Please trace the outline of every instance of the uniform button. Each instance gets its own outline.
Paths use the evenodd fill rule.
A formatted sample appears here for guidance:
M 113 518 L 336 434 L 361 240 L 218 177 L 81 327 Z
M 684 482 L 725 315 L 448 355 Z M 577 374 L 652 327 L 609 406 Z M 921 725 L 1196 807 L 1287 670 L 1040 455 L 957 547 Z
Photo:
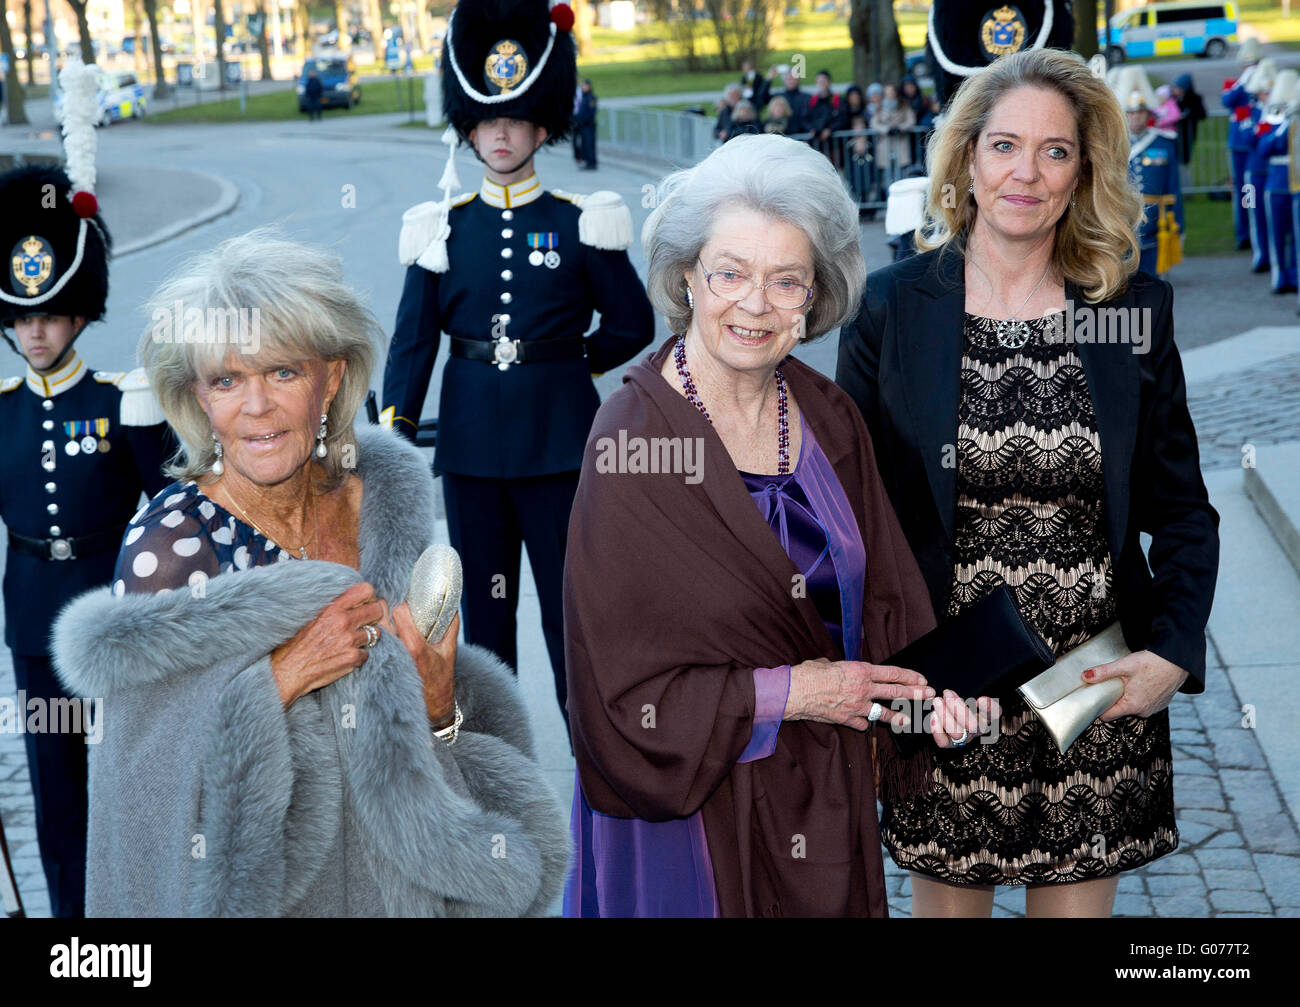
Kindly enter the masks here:
M 42 426 L 44 430 L 52 430 L 54 426 L 54 422 L 48 419 L 42 422 Z
M 500 253 L 502 258 L 508 259 L 511 258 L 513 253 L 511 248 L 502 248 Z
M 57 503 L 51 503 L 47 505 L 47 511 L 51 516 L 55 515 L 59 512 L 59 508 Z
M 511 302 L 513 296 L 508 292 L 502 292 L 500 295 L 500 299 L 503 304 L 507 304 Z
M 501 232 L 501 237 L 504 239 L 509 239 L 513 237 L 513 228 L 504 228 Z
M 42 403 L 42 408 L 48 411 L 54 409 L 54 403 L 49 399 L 45 399 Z
M 47 482 L 45 485 L 45 492 L 53 494 L 56 490 L 56 484 L 53 482 Z
M 56 537 L 60 537 L 62 533 L 60 526 L 56 525 L 51 525 L 49 528 L 49 535 Z
M 511 270 L 507 269 L 501 272 L 501 279 L 505 281 L 510 281 L 513 275 Z
M 502 211 L 502 219 L 508 221 L 513 220 L 513 211 L 508 209 Z

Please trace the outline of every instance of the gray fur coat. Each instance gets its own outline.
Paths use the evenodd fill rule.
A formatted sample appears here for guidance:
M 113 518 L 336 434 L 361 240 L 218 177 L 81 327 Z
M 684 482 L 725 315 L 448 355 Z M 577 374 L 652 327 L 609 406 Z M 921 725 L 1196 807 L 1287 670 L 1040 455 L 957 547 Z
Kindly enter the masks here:
M 565 818 L 536 763 L 527 715 L 508 669 L 489 652 L 465 644 L 458 649 L 455 694 L 466 719 L 455 746 L 432 740 L 415 664 L 398 638 L 385 632 L 363 667 L 283 709 L 270 669 L 270 654 L 351 585 L 363 579 L 393 606 L 403 600 L 414 561 L 433 539 L 433 486 L 428 465 L 417 450 L 380 427 L 358 428 L 357 473 L 364 483 L 360 535 L 361 572 L 328 561 L 293 561 L 215 576 L 200 597 L 187 590 L 113 597 L 108 587 L 84 594 L 63 609 L 53 631 L 53 660 L 70 695 L 103 698 L 103 741 L 91 749 L 86 912 L 96 916 L 426 916 L 535 915 L 545 912 L 563 885 L 570 850 Z

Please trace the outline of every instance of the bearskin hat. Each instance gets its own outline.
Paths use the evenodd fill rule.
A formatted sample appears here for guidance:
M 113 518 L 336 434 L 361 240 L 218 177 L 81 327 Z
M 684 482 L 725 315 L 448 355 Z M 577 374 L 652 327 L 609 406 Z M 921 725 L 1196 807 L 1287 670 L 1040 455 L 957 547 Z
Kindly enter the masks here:
M 927 57 L 933 70 L 936 94 L 942 102 L 947 103 L 965 78 L 998 58 L 1023 49 L 1045 47 L 1071 49 L 1073 45 L 1074 21 L 1069 0 L 1016 0 L 1002 4 L 996 0 L 933 0 L 929 15 L 927 38 Z
M 571 33 L 573 13 L 565 3 L 550 4 L 547 0 L 460 0 L 449 20 L 442 55 L 443 114 L 463 139 L 483 119 L 502 117 L 526 120 L 547 129 L 549 144 L 565 139 L 570 134 L 577 83 L 576 52 Z
M 29 314 L 81 316 L 89 322 L 99 320 L 105 312 L 108 290 L 108 260 L 112 240 L 92 197 L 79 191 L 78 208 L 88 215 L 84 217 L 74 208 L 71 179 L 63 169 L 41 166 L 25 166 L 0 175 L 0 252 L 6 255 L 3 275 L 0 279 L 0 324 L 8 325 Z

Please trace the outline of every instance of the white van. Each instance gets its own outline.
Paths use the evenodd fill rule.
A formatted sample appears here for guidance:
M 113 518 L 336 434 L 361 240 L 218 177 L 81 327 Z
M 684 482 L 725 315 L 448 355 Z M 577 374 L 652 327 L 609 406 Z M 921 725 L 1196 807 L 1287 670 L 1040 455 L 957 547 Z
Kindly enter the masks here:
M 1158 2 L 1120 12 L 1111 19 L 1108 40 L 1100 28 L 1098 32 L 1099 49 L 1105 53 L 1111 66 L 1127 58 L 1194 54 L 1216 59 L 1226 55 L 1228 46 L 1238 41 L 1236 5 L 1231 3 Z

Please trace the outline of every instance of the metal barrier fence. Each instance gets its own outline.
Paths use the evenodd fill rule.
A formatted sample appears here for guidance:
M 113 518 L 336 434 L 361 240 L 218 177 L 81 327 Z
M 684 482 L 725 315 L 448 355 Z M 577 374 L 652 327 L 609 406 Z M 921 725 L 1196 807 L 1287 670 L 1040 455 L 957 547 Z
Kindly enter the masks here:
M 690 166 L 705 158 L 717 143 L 713 135 L 714 119 L 707 117 L 681 112 L 639 108 L 606 108 L 601 109 L 597 119 L 597 141 L 624 152 L 655 157 L 682 167 Z
M 870 211 L 884 209 L 889 183 L 908 175 L 914 166 L 924 173 L 925 145 L 931 126 L 886 131 L 868 130 L 842 130 L 812 145 L 824 151 L 844 177 L 860 209 Z M 690 113 L 636 108 L 605 108 L 598 118 L 598 140 L 625 153 L 652 156 L 683 167 L 695 164 L 717 146 L 714 118 Z M 1231 161 L 1226 146 L 1228 117 L 1225 109 L 1210 109 L 1210 118 L 1200 123 L 1191 157 L 1182 170 L 1183 194 L 1231 193 Z M 812 134 L 791 134 L 793 139 L 809 142 Z

